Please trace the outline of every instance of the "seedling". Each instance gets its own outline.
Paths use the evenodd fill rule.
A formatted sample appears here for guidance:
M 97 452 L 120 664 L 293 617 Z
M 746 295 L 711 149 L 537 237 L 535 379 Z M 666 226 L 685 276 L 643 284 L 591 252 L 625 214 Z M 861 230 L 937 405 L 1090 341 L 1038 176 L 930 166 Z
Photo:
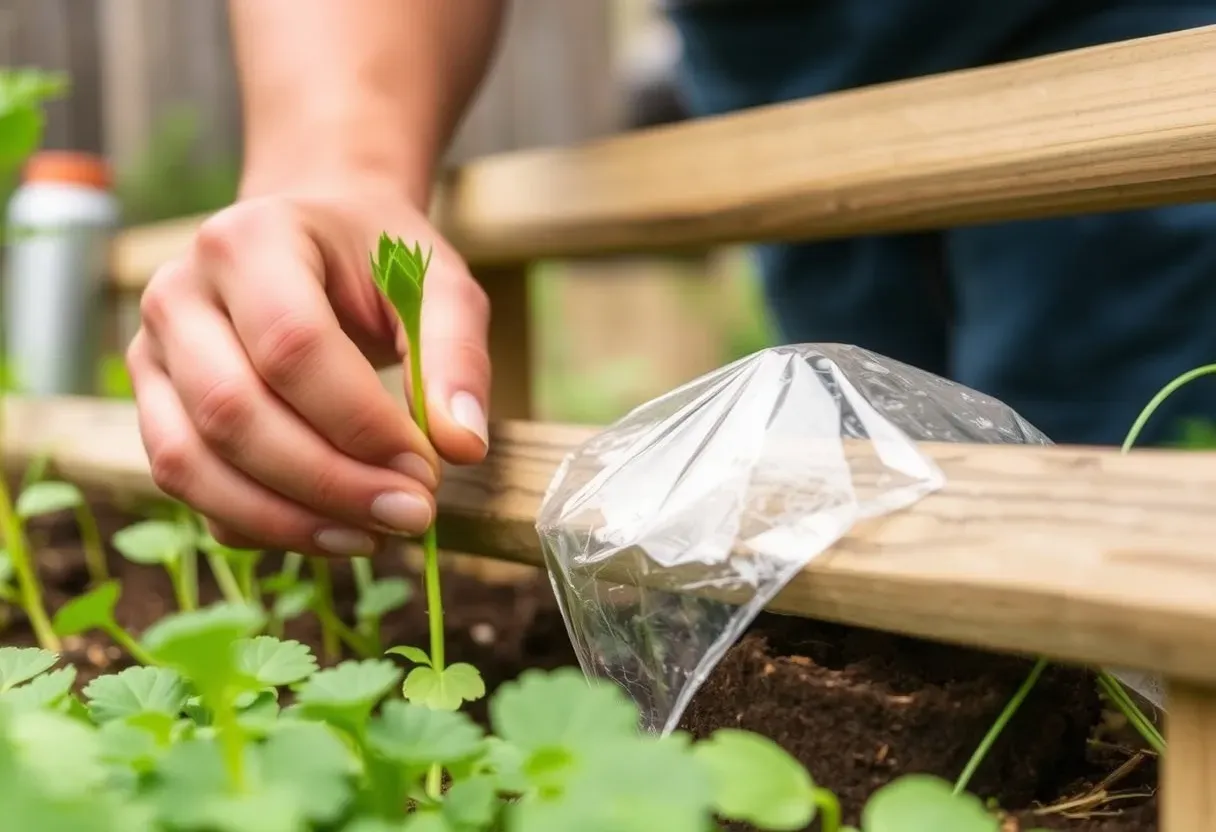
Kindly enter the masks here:
M 371 655 L 379 655 L 382 651 L 380 629 L 383 616 L 406 605 L 412 595 L 412 585 L 403 578 L 391 577 L 376 579 L 370 559 L 357 558 L 352 561 L 352 569 L 356 581 L 357 595 L 355 614 L 359 632 Z
M 55 632 L 63 637 L 82 634 L 94 630 L 103 632 L 140 664 L 150 664 L 151 660 L 131 634 L 118 624 L 115 613 L 121 592 L 120 584 L 116 581 L 106 581 L 87 592 L 69 601 L 57 610 L 53 622 Z
M 170 577 L 179 608 L 186 611 L 197 608 L 197 578 L 193 556 L 196 544 L 195 530 L 192 523 L 164 520 L 145 520 L 123 528 L 112 537 L 111 543 L 122 556 L 135 563 L 146 565 L 158 565 L 164 568 Z
M 95 517 L 82 492 L 75 485 L 61 481 L 40 479 L 26 485 L 18 496 L 15 509 L 22 521 L 70 510 L 74 513 L 84 551 L 86 567 L 93 585 L 100 584 L 109 578 L 105 551 Z
M 212 573 L 226 600 L 233 603 L 249 603 L 260 607 L 262 603 L 261 591 L 256 578 L 256 567 L 262 556 L 261 551 L 237 549 L 220 544 L 208 531 L 200 530 L 198 548 L 206 555 Z

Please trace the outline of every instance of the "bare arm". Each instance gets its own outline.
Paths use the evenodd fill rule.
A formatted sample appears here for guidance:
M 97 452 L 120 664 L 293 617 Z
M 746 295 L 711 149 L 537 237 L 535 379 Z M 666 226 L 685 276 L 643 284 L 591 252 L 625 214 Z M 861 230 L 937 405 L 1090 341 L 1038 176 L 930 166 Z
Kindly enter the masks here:
M 294 188 L 304 176 L 313 184 L 367 176 L 396 184 L 421 209 L 429 199 L 432 171 L 490 64 L 507 0 L 231 0 L 230 11 L 245 111 L 245 168 L 241 193 L 251 196 Z

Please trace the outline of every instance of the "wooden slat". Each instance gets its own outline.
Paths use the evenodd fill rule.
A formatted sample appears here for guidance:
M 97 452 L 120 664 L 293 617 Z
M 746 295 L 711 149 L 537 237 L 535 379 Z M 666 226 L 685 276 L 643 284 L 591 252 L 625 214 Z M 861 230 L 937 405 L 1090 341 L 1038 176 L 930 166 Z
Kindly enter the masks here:
M 453 172 L 437 197 L 433 215 L 441 229 L 475 266 L 541 258 L 773 239 L 819 238 L 1135 207 L 1216 198 L 1216 42 L 1216 27 L 1206 27 L 1000 65 L 866 88 L 593 142 L 572 148 L 509 153 L 477 160 Z M 125 288 L 139 289 L 157 265 L 185 248 L 193 221 L 135 231 L 117 243 L 114 265 L 117 282 Z
M 1172 451 L 1140 451 L 1125 457 L 1106 449 L 928 444 L 922 446 L 947 474 L 947 486 L 906 511 L 857 528 L 797 577 L 772 605 L 777 610 L 1000 650 L 1040 653 L 1061 659 L 1159 671 L 1174 679 L 1212 686 L 1216 679 L 1216 553 L 1216 454 Z M 478 467 L 448 470 L 440 495 L 442 545 L 453 550 L 535 564 L 541 563 L 533 522 L 542 496 L 561 457 L 592 433 L 589 428 L 516 422 L 496 425 L 490 460 Z M 35 401 L 15 399 L 6 406 L 4 446 L 13 465 L 46 448 L 64 475 L 86 486 L 145 495 L 155 494 L 130 404 L 81 399 Z

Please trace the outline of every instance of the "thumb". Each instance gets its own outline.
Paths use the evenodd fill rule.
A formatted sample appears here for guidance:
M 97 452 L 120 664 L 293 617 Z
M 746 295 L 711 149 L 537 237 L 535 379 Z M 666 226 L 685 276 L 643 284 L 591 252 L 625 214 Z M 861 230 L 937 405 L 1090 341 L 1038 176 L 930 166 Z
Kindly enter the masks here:
M 453 464 L 474 464 L 484 459 L 488 447 L 488 408 L 491 380 L 491 370 L 488 348 L 490 313 L 488 298 L 480 286 L 463 267 L 436 270 L 424 289 L 421 332 L 422 370 L 431 440 L 437 452 Z

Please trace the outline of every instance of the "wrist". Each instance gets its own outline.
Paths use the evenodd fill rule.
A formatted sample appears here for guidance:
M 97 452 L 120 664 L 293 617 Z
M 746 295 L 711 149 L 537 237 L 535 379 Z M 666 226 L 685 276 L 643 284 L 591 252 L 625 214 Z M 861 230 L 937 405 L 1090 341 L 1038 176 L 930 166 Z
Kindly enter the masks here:
M 421 154 L 415 155 L 400 147 L 381 151 L 369 146 L 339 148 L 336 143 L 322 140 L 315 143 L 323 149 L 310 148 L 302 152 L 260 153 L 248 151 L 239 186 L 238 198 L 244 199 L 275 194 L 293 194 L 302 196 L 353 192 L 377 194 L 386 199 L 406 200 L 424 214 L 428 208 L 432 190 L 432 174 L 430 161 Z

